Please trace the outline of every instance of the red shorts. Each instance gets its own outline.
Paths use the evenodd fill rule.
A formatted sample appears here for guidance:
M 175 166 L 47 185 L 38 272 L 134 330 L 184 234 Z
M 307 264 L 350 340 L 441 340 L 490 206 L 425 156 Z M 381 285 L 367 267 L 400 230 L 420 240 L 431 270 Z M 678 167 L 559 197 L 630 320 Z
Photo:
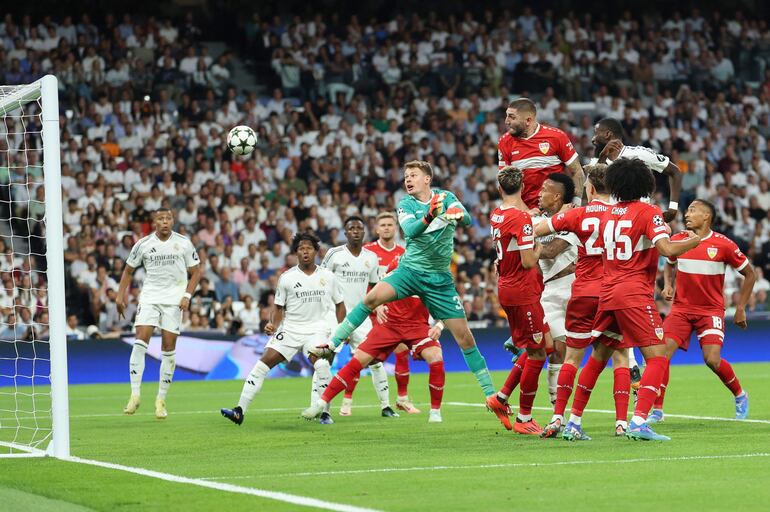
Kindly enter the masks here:
M 695 332 L 699 340 L 700 345 L 717 345 L 722 346 L 724 338 L 724 319 L 723 315 L 701 315 L 672 310 L 665 320 L 663 326 L 666 338 L 670 338 L 676 342 L 681 350 L 687 350 L 692 332 Z
M 594 322 L 593 331 L 594 340 L 598 340 L 615 348 L 641 347 L 664 344 L 664 331 L 661 323 L 661 319 L 653 302 L 648 305 L 623 309 L 598 311 Z M 619 333 L 621 339 L 615 339 Z
M 531 304 L 514 306 L 502 306 L 507 316 L 513 343 L 519 348 L 528 349 L 545 349 L 545 343 L 544 335 L 548 330 L 544 323 L 544 311 L 539 301 Z
M 583 296 L 581 297 L 572 297 L 567 304 L 566 315 L 566 345 L 571 348 L 584 349 L 591 345 L 594 321 L 598 309 L 599 301 L 598 297 Z
M 392 352 L 402 343 L 409 347 L 415 360 L 422 359 L 421 355 L 422 351 L 429 347 L 441 347 L 439 341 L 431 339 L 428 335 L 429 329 L 428 325 L 422 326 L 401 326 L 396 323 L 392 324 L 390 322 L 383 324 L 375 323 L 365 340 L 356 349 L 373 356 L 375 360 L 385 361 Z

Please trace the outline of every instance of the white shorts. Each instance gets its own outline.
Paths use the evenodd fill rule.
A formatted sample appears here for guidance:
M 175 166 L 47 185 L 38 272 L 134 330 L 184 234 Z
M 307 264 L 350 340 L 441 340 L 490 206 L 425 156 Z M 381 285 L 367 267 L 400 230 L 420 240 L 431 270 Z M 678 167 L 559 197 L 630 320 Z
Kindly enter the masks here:
M 179 334 L 180 330 L 182 315 L 182 311 L 178 305 L 138 304 L 134 326 L 153 326 L 165 331 Z
M 266 345 L 266 348 L 270 348 L 278 352 L 288 361 L 292 360 L 296 354 L 300 351 L 308 358 L 312 349 L 317 346 L 329 342 L 330 334 L 329 330 L 324 330 L 314 333 L 306 333 L 294 332 L 280 329 L 272 336 Z
M 557 339 L 562 339 L 566 337 L 567 331 L 565 325 L 567 304 L 571 296 L 572 285 L 575 279 L 575 274 L 572 273 L 546 283 L 541 298 L 541 303 L 544 313 L 544 320 L 548 324 L 552 338 Z

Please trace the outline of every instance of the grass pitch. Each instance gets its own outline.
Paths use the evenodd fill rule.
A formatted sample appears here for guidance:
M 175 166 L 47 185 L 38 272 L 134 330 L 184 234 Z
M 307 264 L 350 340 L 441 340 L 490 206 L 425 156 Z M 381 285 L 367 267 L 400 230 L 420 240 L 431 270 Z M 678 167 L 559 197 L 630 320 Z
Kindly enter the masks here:
M 584 428 L 595 440 L 577 443 L 521 436 L 505 431 L 493 415 L 480 407 L 483 396 L 470 373 L 448 374 L 442 424 L 427 424 L 427 374 L 412 374 L 410 396 L 423 406 L 423 413 L 394 419 L 381 418 L 369 377 L 364 377 L 356 392 L 353 416 L 341 419 L 333 408 L 336 425 L 322 426 L 297 417 L 308 401 L 310 382 L 306 379 L 267 380 L 240 428 L 219 416 L 219 407 L 231 407 L 239 396 L 242 382 L 176 382 L 168 398 L 169 418 L 159 422 L 152 414 L 157 382 L 144 385 L 142 407 L 133 418 L 120 414 L 129 393 L 128 385 L 71 386 L 72 455 L 194 479 L 177 483 L 114 469 L 51 459 L 1 459 L 0 467 L 0 510 L 68 511 L 199 510 L 311 510 L 307 506 L 201 486 L 225 484 L 322 500 L 333 510 L 346 510 L 338 504 L 388 511 L 404 511 L 425 508 L 437 510 L 554 510 L 616 510 L 639 504 L 667 510 L 746 510 L 770 503 L 770 392 L 770 364 L 735 364 L 736 372 L 750 395 L 752 422 L 719 421 L 735 414 L 731 395 L 705 366 L 673 366 L 666 405 L 669 415 L 658 430 L 674 438 L 670 443 L 642 443 L 615 437 L 610 371 L 602 374 L 589 406 L 584 418 Z M 534 415 L 543 426 L 551 417 L 543 374 Z M 496 385 L 503 383 L 504 373 L 494 374 Z

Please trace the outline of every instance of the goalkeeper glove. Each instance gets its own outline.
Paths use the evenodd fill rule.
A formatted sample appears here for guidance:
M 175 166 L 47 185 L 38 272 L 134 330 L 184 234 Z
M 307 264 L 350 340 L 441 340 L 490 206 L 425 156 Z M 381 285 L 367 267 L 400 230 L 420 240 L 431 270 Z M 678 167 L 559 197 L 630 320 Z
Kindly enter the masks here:
M 444 209 L 444 205 L 443 202 L 445 198 L 445 193 L 438 193 L 433 195 L 430 202 L 429 207 L 428 213 L 426 214 L 425 219 L 428 224 L 436 217 L 442 214 Z
M 333 342 L 327 343 L 318 345 L 309 350 L 310 353 L 320 358 L 327 358 L 334 354 L 336 348 Z
M 454 207 L 449 207 L 444 215 L 447 220 L 453 220 L 458 221 L 463 219 L 465 214 L 464 210 L 460 208 Z

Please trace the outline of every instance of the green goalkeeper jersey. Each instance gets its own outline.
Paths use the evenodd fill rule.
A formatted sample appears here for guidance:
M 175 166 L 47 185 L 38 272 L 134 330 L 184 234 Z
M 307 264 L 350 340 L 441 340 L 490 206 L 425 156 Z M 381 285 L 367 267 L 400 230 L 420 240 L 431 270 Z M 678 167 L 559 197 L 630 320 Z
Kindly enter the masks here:
M 433 188 L 431 198 L 434 194 L 445 193 L 442 214 L 437 216 L 427 225 L 423 220 L 429 209 L 429 202 L 422 202 L 413 197 L 408 195 L 399 202 L 397 211 L 399 223 L 404 233 L 406 241 L 406 252 L 400 259 L 399 266 L 405 266 L 417 271 L 428 272 L 448 272 L 454 247 L 454 234 L 458 221 L 448 220 L 442 215 L 449 208 L 460 208 L 464 213 L 464 218 L 458 222 L 465 226 L 470 225 L 471 219 L 467 211 L 454 194 L 448 191 Z

